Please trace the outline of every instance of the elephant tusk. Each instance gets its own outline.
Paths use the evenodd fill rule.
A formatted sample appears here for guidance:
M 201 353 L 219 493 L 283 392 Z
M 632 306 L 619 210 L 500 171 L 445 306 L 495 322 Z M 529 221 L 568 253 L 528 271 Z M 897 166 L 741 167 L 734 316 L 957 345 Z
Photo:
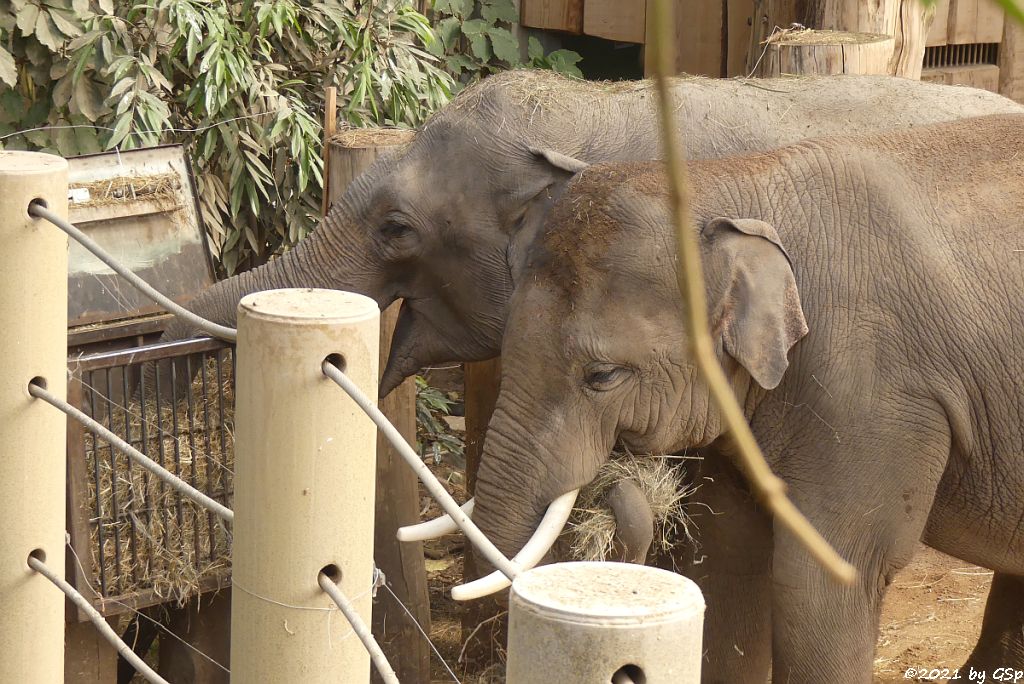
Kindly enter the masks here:
M 528 570 L 536 566 L 552 547 L 567 523 L 579 492 L 578 488 L 560 496 L 550 504 L 542 520 L 531 538 L 511 561 L 518 573 Z M 500 571 L 495 571 L 488 575 L 466 584 L 453 587 L 451 593 L 453 600 L 465 601 L 493 594 L 510 586 L 512 581 Z
M 398 540 L 403 542 L 422 541 L 433 539 L 459 531 L 459 527 L 449 514 L 445 514 L 432 520 L 399 528 L 396 535 Z M 466 516 L 471 517 L 473 512 L 475 499 L 471 499 L 461 506 L 461 510 Z

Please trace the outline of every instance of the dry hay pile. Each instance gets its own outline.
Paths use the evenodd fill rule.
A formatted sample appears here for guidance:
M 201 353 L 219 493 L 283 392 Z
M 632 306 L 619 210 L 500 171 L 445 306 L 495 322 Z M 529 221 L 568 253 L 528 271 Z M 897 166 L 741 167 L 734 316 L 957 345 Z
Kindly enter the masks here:
M 122 176 L 86 183 L 81 183 L 70 186 L 69 190 L 84 189 L 89 192 L 89 200 L 75 203 L 74 207 L 90 207 L 142 200 L 161 201 L 174 201 L 178 199 L 180 187 L 180 180 L 178 174 L 172 172 L 142 176 Z
M 101 571 L 106 583 L 104 595 L 112 598 L 150 591 L 162 602 L 173 600 L 181 604 L 200 591 L 200 581 L 213 573 L 226 573 L 230 567 L 230 533 L 218 518 L 180 495 L 116 450 L 112 451 L 107 442 L 85 432 L 85 451 L 89 481 L 90 541 L 92 568 L 98 581 Z M 221 385 L 216 384 L 215 359 L 207 359 L 206 387 L 199 373 L 192 384 L 192 402 L 182 399 L 175 408 L 162 401 L 158 415 L 155 397 L 146 397 L 144 431 L 142 408 L 136 396 L 123 404 L 115 403 L 101 411 L 98 401 L 95 416 L 141 451 L 190 484 L 230 507 L 234 464 L 233 414 L 234 400 L 230 363 L 222 363 Z M 100 551 L 100 525 L 103 531 L 102 558 Z
M 686 489 L 683 479 L 683 470 L 671 456 L 636 456 L 626 451 L 616 453 L 599 471 L 594 480 L 581 491 L 567 526 L 568 552 L 572 559 L 594 561 L 608 560 L 612 554 L 616 524 L 614 514 L 605 499 L 611 487 L 621 481 L 632 480 L 644 494 L 651 507 L 655 526 L 652 552 L 669 551 L 677 543 L 685 539 L 692 542 L 691 529 L 693 525 L 685 510 L 684 501 L 695 489 Z

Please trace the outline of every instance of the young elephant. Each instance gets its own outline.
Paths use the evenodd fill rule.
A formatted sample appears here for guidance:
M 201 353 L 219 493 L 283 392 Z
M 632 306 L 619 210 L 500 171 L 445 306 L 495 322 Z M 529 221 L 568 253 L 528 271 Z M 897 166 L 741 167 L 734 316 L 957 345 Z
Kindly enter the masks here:
M 706 681 L 765 682 L 770 661 L 773 681 L 792 683 L 870 682 L 881 599 L 894 573 L 908 562 L 918 541 L 995 571 L 981 640 L 968 662 L 977 670 L 1024 665 L 1024 429 L 1020 377 L 1024 369 L 1024 267 L 1024 116 L 997 116 L 879 135 L 815 140 L 759 155 L 691 163 L 692 217 L 699 233 L 714 348 L 759 443 L 799 509 L 860 573 L 851 588 L 836 585 L 785 529 L 774 528 L 728 465 L 731 443 L 688 350 L 675 274 L 675 243 L 660 162 L 595 165 L 576 175 L 530 252 L 522 283 L 513 296 L 504 341 L 501 393 L 485 444 L 473 518 L 507 555 L 522 548 L 550 501 L 590 482 L 618 438 L 636 452 L 666 453 L 702 447 L 706 463 L 720 471 L 706 490 L 719 514 L 701 522 L 700 536 L 710 569 L 700 578 L 708 604 Z

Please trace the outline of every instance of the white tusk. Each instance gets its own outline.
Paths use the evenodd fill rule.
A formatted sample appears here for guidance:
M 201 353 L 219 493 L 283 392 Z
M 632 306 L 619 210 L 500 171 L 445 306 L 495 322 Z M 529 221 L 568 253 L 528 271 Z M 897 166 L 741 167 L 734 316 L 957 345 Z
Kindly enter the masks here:
M 573 490 L 555 499 L 549 506 L 542 520 L 531 538 L 511 561 L 518 574 L 537 565 L 552 547 L 566 525 L 580 490 Z M 501 591 L 511 585 L 511 580 L 502 571 L 495 571 L 488 575 L 466 584 L 453 587 L 450 594 L 454 600 L 463 601 L 479 598 Z
M 402 542 L 421 541 L 433 539 L 459 531 L 459 527 L 449 514 L 445 514 L 432 520 L 413 525 L 400 527 L 397 532 L 397 539 Z M 475 499 L 471 499 L 460 507 L 465 515 L 471 517 L 473 512 Z

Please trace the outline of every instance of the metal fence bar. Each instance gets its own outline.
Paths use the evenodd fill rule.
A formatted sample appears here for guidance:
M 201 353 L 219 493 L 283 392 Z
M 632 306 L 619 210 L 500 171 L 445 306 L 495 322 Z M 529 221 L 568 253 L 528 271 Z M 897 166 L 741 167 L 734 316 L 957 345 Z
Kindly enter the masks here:
M 349 622 L 353 630 L 369 653 L 371 660 L 385 684 L 399 684 L 398 678 L 376 640 L 373 636 L 370 629 L 362 619 L 354 606 L 345 595 L 335 581 L 322 572 L 318 576 L 318 583 L 322 590 L 332 599 Z
M 46 402 L 83 424 L 86 428 L 107 441 L 115 448 L 123 453 L 187 498 L 209 510 L 228 522 L 232 522 L 234 515 L 231 510 L 191 486 L 165 469 L 89 416 L 48 391 L 39 385 L 32 383 L 29 387 L 29 394 Z
M 432 496 L 442 508 L 463 531 L 468 540 L 476 546 L 490 563 L 510 579 L 514 579 L 521 570 L 502 554 L 462 510 L 458 504 L 432 473 L 423 461 L 381 411 L 375 406 L 373 401 L 348 378 L 342 370 L 328 361 L 324 361 L 322 365 L 323 373 L 341 387 L 373 421 L 381 432 L 394 446 L 405 461 L 414 471 Z
M 96 628 L 116 650 L 123 657 L 149 682 L 153 684 L 169 684 L 126 644 L 119 637 L 102 616 L 91 604 L 88 600 L 38 558 L 31 555 L 28 559 L 29 567 L 47 579 L 63 592 L 79 609 L 86 613 Z
M 78 228 L 41 204 L 33 203 L 28 210 L 29 214 L 34 217 L 45 219 L 74 239 L 110 268 L 123 277 L 144 294 L 155 302 L 204 331 L 216 337 L 234 342 L 237 334 L 235 329 L 215 323 L 199 316 L 186 309 L 158 291 L 124 266 Z

